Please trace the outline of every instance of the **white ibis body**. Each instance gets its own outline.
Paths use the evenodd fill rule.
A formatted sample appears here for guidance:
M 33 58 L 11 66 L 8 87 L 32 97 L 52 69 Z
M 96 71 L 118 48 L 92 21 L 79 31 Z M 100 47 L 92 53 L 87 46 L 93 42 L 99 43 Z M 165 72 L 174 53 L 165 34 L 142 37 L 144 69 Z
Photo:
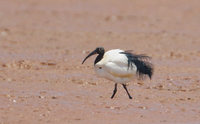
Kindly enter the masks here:
M 148 60 L 151 58 L 145 55 L 138 55 L 134 54 L 129 51 L 125 51 L 118 49 L 109 50 L 106 53 L 103 47 L 97 47 L 94 51 L 89 54 L 83 61 L 82 64 L 84 63 L 86 59 L 95 54 L 98 54 L 94 62 L 94 69 L 98 76 L 108 79 L 115 82 L 115 85 L 112 96 L 110 97 L 112 98 L 114 97 L 117 91 L 117 83 L 122 84 L 128 95 L 131 100 L 132 98 L 127 89 L 126 84 L 135 78 L 139 75 L 139 77 L 146 75 L 148 75 L 150 79 L 151 79 L 153 72 L 153 66 Z

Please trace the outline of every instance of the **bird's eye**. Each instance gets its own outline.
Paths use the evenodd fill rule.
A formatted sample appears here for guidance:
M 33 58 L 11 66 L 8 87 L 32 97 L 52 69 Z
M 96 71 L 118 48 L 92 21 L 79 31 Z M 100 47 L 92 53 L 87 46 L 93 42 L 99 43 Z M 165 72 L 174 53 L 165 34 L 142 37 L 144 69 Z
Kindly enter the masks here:
M 99 47 L 97 51 L 99 52 L 97 53 L 101 53 L 101 49 Z
M 96 50 L 97 53 L 100 54 L 104 53 L 104 48 L 100 47 L 97 47 Z
M 102 67 L 99 67 L 99 69 L 102 69 Z

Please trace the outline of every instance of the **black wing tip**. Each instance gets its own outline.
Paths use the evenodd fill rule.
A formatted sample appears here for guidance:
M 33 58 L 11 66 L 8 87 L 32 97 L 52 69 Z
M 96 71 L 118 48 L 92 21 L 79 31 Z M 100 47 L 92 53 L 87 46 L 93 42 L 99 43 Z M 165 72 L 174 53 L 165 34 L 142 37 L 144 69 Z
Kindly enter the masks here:
M 148 75 L 151 81 L 154 71 L 154 68 L 152 64 L 148 67 L 150 67 L 150 71 L 149 71 Z
M 120 54 L 124 54 L 128 57 L 133 57 L 139 59 L 151 59 L 153 58 L 145 54 L 137 54 L 131 53 L 131 50 L 127 50 L 129 51 L 120 52 Z
M 132 64 L 132 63 L 136 65 L 137 69 L 137 72 L 140 78 L 142 78 L 146 75 L 149 76 L 150 80 L 151 80 L 153 75 L 154 69 L 153 65 L 149 60 L 152 58 L 150 57 L 145 54 L 134 54 L 129 51 L 124 51 L 126 52 L 120 52 L 121 54 L 125 54 L 127 56 L 128 60 L 128 69 Z
M 140 77 L 148 76 L 151 81 L 154 71 L 153 65 L 150 63 L 145 62 L 145 66 L 143 67 L 138 68 L 137 73 L 139 74 L 139 78 Z

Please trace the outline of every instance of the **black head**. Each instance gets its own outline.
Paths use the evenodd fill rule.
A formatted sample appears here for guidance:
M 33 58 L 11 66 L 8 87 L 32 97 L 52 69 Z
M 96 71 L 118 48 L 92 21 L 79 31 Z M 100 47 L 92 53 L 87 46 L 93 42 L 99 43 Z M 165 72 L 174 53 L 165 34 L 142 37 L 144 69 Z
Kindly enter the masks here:
M 99 54 L 97 57 L 95 61 L 95 63 L 98 61 L 101 61 L 99 59 L 101 59 L 103 56 L 105 52 L 104 48 L 102 47 L 98 47 L 93 51 L 83 60 L 82 65 L 86 60 L 86 59 L 93 55 L 98 54 Z M 98 57 L 98 59 L 97 61 L 97 59 Z
M 104 54 L 105 51 L 103 47 L 97 47 L 95 51 L 98 53 L 96 54 Z

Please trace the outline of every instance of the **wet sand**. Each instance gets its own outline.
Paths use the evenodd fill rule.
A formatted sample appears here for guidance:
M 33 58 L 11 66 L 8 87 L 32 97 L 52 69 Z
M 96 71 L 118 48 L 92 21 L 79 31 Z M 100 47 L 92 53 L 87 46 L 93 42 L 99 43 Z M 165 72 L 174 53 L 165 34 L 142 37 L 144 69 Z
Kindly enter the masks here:
M 100 124 L 128 124 L 132 123 L 139 124 L 200 124 L 200 41 L 199 35 L 200 33 L 200 2 L 196 0 L 179 0 L 167 1 L 153 0 L 149 1 L 141 0 L 132 1 L 128 0 L 119 1 L 113 0 L 103 0 L 100 2 L 95 0 L 73 1 L 60 0 L 56 1 L 52 0 L 45 0 L 41 1 L 37 0 L 0 0 L 0 93 L 0 124 L 67 124 L 87 124 L 91 123 Z M 85 56 L 98 46 L 103 46 L 107 50 L 116 48 L 120 48 L 126 50 L 132 50 L 136 53 L 145 53 L 151 57 L 155 67 L 155 71 L 152 80 L 135 80 L 129 83 L 128 89 L 133 97 L 130 101 L 127 95 L 123 88 L 119 86 L 118 91 L 114 99 L 110 99 L 114 86 L 113 82 L 97 77 L 93 70 L 93 62 L 95 57 L 90 58 L 83 66 L 81 63 Z

